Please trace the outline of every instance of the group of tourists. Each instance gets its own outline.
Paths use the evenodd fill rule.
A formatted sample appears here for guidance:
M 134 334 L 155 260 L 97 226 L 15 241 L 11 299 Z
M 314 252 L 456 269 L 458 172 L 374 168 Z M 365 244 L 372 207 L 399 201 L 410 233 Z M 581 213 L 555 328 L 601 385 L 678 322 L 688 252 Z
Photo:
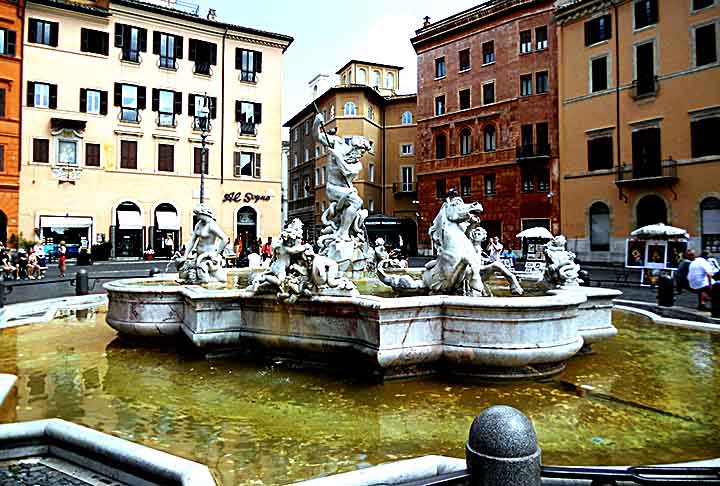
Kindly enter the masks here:
M 269 236 L 265 242 L 260 238 L 254 241 L 245 242 L 240 235 L 235 240 L 233 247 L 233 252 L 236 258 L 235 261 L 237 267 L 251 267 L 255 268 L 269 265 L 273 255 L 273 238 Z
M 698 310 L 706 311 L 709 310 L 707 304 L 711 303 L 712 288 L 717 285 L 720 285 L 720 265 L 716 259 L 711 257 L 709 253 L 705 251 L 698 256 L 690 249 L 685 252 L 684 258 L 679 265 L 675 277 L 678 291 L 688 290 L 698 295 Z
M 32 280 L 44 278 L 47 267 L 47 256 L 42 245 L 36 244 L 28 249 L 22 248 L 15 250 L 9 249 L 0 241 L 0 267 L 2 267 L 2 279 L 7 280 Z M 64 242 L 61 242 L 58 252 L 59 252 L 58 259 L 61 278 L 65 276 L 65 270 L 66 248 Z

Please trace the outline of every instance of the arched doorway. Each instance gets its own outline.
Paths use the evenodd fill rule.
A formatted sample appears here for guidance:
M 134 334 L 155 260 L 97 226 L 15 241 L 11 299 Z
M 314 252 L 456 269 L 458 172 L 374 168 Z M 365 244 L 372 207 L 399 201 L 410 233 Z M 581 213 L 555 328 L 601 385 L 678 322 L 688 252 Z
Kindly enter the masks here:
M 700 205 L 701 219 L 701 246 L 702 250 L 715 254 L 720 253 L 720 199 L 713 197 L 708 197 L 702 201 Z
M 610 211 L 607 205 L 602 202 L 596 202 L 590 207 L 589 214 L 590 236 L 590 241 L 591 251 L 609 251 L 610 247 Z
M 153 240 L 153 246 L 156 257 L 164 257 L 171 258 L 174 252 L 179 246 L 181 241 L 180 224 L 180 219 L 177 209 L 171 203 L 161 203 L 155 209 L 154 215 Z
M 638 203 L 636 209 L 636 218 L 637 228 L 638 228 L 652 224 L 660 223 L 667 224 L 667 207 L 663 199 L 656 195 L 646 195 Z
M 118 205 L 116 209 L 115 219 L 116 223 L 115 230 L 115 257 L 133 257 L 142 258 L 144 247 L 144 229 L 142 213 L 139 207 L 134 202 L 125 201 Z
M 236 237 L 239 236 L 242 240 L 242 245 L 243 249 L 252 249 L 257 239 L 257 213 L 255 209 L 245 206 L 238 210 L 236 218 Z M 261 251 L 258 247 L 256 251 Z
M 0 241 L 3 245 L 7 246 L 7 226 L 8 220 L 6 214 L 0 210 Z

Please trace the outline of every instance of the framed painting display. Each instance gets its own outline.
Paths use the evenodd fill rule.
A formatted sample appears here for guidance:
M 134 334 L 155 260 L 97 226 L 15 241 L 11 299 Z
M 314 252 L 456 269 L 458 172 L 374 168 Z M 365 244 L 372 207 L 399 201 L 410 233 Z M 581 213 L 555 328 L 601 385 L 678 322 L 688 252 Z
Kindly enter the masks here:
M 627 240 L 626 245 L 626 259 L 625 266 L 629 268 L 645 268 L 646 242 L 643 240 Z

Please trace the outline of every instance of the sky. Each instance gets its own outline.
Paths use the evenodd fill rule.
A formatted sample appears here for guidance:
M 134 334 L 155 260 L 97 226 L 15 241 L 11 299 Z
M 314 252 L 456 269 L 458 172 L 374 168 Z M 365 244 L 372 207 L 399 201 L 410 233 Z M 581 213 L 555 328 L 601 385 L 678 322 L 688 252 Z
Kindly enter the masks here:
M 482 3 L 482 0 L 451 0 L 443 2 L 436 0 L 314 0 L 307 2 L 296 0 L 188 0 L 200 4 L 203 17 L 209 8 L 215 8 L 220 21 L 251 27 L 292 36 L 295 40 L 284 55 L 283 102 L 283 124 L 310 101 L 308 83 L 317 74 L 333 74 L 349 60 L 354 59 L 404 66 L 400 76 L 400 93 L 416 93 L 417 63 L 415 53 L 410 43 L 416 29 L 421 27 L 425 16 L 431 16 L 431 23 Z

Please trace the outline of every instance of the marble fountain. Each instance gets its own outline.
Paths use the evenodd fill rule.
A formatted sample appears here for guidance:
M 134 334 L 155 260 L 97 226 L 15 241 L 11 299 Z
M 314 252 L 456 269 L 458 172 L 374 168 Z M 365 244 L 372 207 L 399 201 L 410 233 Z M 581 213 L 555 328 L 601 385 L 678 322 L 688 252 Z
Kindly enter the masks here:
M 121 280 L 104 284 L 109 299 L 107 323 L 124 336 L 139 339 L 188 341 L 204 353 L 237 352 L 269 357 L 283 356 L 383 379 L 438 373 L 486 378 L 543 377 L 563 371 L 567 359 L 618 333 L 611 321 L 612 302 L 621 292 L 581 286 L 573 254 L 565 250 L 565 239 L 560 235 L 545 246 L 547 267 L 542 284 L 530 283 L 536 289 L 526 293 L 516 275 L 498 262 L 486 264 L 480 256 L 485 233 L 480 226 L 481 204 L 464 202 L 452 189 L 429 230 L 437 256 L 422 269 L 405 269 L 385 251 L 382 241 L 369 245 L 363 223 L 368 214 L 353 184 L 361 168 L 360 157 L 373 148 L 369 141 L 359 136 L 348 141 L 324 130 L 321 117 L 314 122 L 315 139 L 332 153 L 326 192 L 331 203 L 321 218 L 325 226 L 319 239 L 320 252 L 302 243 L 303 229 L 300 220 L 291 221 L 278 238 L 270 268 L 228 272 L 222 265 L 222 251 L 229 241 L 216 222 L 210 209 L 201 205 L 194 210 L 198 220 L 186 254 L 175 261 L 178 274 L 161 274 L 150 278 Z M 387 288 L 384 292 L 360 293 L 358 285 Z

